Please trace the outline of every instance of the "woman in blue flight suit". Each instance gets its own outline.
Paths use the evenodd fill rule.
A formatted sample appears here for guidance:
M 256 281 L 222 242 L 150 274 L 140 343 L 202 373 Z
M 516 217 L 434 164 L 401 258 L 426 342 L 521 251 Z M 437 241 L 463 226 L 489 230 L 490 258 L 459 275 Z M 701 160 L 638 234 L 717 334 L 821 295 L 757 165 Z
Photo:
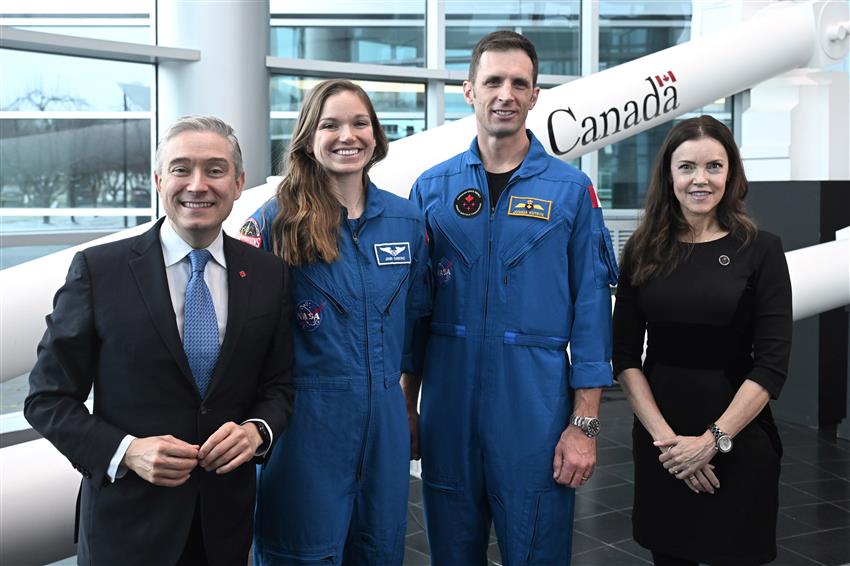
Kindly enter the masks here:
M 292 421 L 259 472 L 254 555 L 256 564 L 336 564 L 401 565 L 404 553 L 410 444 L 405 405 L 399 385 L 400 370 L 409 369 L 412 356 L 404 355 L 414 321 L 427 313 L 429 300 L 426 234 L 423 216 L 411 202 L 376 188 L 367 178 L 369 168 L 384 157 L 389 146 L 367 94 L 350 81 L 330 80 L 316 85 L 303 103 L 288 150 L 286 169 L 276 195 L 247 220 L 240 233 L 243 241 L 277 254 L 292 267 L 295 335 L 295 406 Z

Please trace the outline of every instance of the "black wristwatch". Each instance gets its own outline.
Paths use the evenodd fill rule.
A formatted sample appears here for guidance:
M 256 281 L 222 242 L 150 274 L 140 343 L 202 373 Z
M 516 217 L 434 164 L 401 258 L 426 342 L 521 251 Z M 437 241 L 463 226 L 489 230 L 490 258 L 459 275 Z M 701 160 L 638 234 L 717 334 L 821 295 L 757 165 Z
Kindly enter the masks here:
M 722 453 L 728 453 L 732 450 L 733 442 L 732 437 L 724 432 L 714 423 L 712 423 L 709 428 L 715 439 L 715 449 Z
M 262 444 L 257 448 L 257 453 L 262 453 L 268 449 L 270 445 L 271 441 L 271 435 L 266 425 L 261 421 L 257 420 L 253 420 L 249 422 L 251 422 L 255 425 L 262 439 Z
M 594 417 L 581 416 L 577 415 L 572 415 L 570 418 L 570 424 L 574 425 L 581 429 L 588 438 L 592 438 L 598 435 L 600 431 L 600 422 L 598 418 Z

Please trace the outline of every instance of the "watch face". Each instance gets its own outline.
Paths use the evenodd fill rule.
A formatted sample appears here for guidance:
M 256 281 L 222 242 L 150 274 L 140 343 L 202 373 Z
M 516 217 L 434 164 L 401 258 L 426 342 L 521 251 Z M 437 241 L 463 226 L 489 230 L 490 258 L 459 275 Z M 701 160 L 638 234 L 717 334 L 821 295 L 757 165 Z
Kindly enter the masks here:
M 731 451 L 732 447 L 732 438 L 727 435 L 722 435 L 717 440 L 717 444 L 719 451 L 723 453 L 727 453 Z
M 585 434 L 589 437 L 594 437 L 599 434 L 600 430 L 600 423 L 599 419 L 595 418 L 590 418 L 592 419 L 587 419 L 585 428 L 584 429 Z
M 258 421 L 253 421 L 257 426 L 259 432 L 263 443 L 267 443 L 270 439 L 270 435 L 268 430 L 264 424 Z

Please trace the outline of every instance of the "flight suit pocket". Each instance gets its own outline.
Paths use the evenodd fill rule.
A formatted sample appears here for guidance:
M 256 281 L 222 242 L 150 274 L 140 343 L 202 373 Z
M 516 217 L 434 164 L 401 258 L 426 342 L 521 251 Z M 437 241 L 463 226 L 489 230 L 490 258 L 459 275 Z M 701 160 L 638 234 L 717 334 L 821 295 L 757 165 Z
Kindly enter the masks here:
M 506 248 L 501 255 L 504 264 L 507 269 L 512 269 L 520 263 L 534 250 L 543 243 L 544 239 L 555 230 L 559 228 L 563 221 L 563 217 L 554 218 L 541 229 L 534 226 L 518 235 L 515 240 L 515 244 Z
M 608 286 L 616 286 L 619 278 L 619 273 L 610 233 L 607 228 L 603 227 L 601 229 L 593 231 L 593 237 L 596 247 L 596 252 L 593 263 L 594 272 L 594 276 L 597 288 L 602 288 Z
M 343 294 L 332 284 L 326 281 L 315 272 L 311 273 L 308 266 L 297 271 L 299 276 L 295 278 L 293 297 L 297 297 L 305 293 L 314 294 L 313 291 L 318 291 L 318 294 L 322 296 L 342 315 L 348 315 L 349 302 Z
M 380 354 L 383 359 L 384 374 L 399 374 L 405 342 L 406 325 L 408 316 L 407 309 L 407 293 L 411 270 L 406 268 L 402 274 L 387 287 L 387 292 L 381 295 L 373 304 L 380 316 L 381 346 Z
M 501 272 L 498 281 L 490 286 L 491 293 L 495 292 L 501 307 L 498 316 L 510 327 L 518 332 L 545 335 L 567 335 L 569 331 L 566 325 L 571 316 L 568 309 L 572 304 L 568 283 L 567 239 L 564 217 L 553 216 L 549 223 L 543 224 L 539 221 L 529 229 L 519 232 L 508 241 L 504 241 L 504 249 L 500 252 Z
M 469 296 L 477 294 L 474 271 L 482 252 L 475 242 L 471 240 L 455 218 L 447 211 L 441 210 L 433 213 L 429 218 L 434 231 L 431 245 L 432 270 L 435 293 L 433 308 L 433 319 L 448 321 L 460 321 L 467 319 L 466 305 Z
M 351 299 L 340 292 L 324 274 L 309 267 L 293 271 L 292 301 L 293 311 L 292 319 L 296 329 L 294 337 L 296 356 L 300 356 L 302 370 L 308 374 L 324 374 L 337 375 L 346 373 L 344 361 L 354 355 L 350 341 L 344 340 L 342 335 L 350 323 L 349 312 L 353 307 Z
M 528 546 L 524 558 L 526 564 L 554 564 L 562 561 L 570 556 L 571 548 L 571 536 L 565 536 L 562 530 L 564 525 L 571 525 L 573 521 L 573 489 L 560 486 L 556 486 L 551 489 L 533 494 L 529 503 L 525 533 Z

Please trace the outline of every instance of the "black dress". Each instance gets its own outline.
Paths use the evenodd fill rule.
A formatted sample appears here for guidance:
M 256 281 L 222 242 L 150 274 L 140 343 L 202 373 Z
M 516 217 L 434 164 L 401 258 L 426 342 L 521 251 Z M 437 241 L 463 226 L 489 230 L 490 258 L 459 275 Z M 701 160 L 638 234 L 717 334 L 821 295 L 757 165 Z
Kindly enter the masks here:
M 671 275 L 634 287 L 629 282 L 628 257 L 624 261 L 616 296 L 613 353 L 614 376 L 629 368 L 643 368 L 659 409 L 677 435 L 700 436 L 725 411 L 745 378 L 759 383 L 776 399 L 786 377 L 790 351 L 791 321 L 791 287 L 780 238 L 761 231 L 745 249 L 733 233 L 711 243 L 681 244 L 683 253 L 691 249 Z M 733 450 L 726 454 L 717 453 L 711 461 L 721 485 L 715 494 L 695 493 L 665 470 L 658 459 L 660 452 L 646 430 L 635 417 L 633 432 L 635 487 L 633 514 L 634 539 L 654 551 L 695 561 L 764 563 L 774 560 L 780 462 L 782 447 L 768 406 L 734 438 Z M 646 361 L 641 363 L 645 329 L 648 335 Z

